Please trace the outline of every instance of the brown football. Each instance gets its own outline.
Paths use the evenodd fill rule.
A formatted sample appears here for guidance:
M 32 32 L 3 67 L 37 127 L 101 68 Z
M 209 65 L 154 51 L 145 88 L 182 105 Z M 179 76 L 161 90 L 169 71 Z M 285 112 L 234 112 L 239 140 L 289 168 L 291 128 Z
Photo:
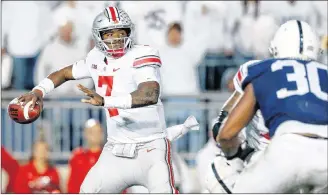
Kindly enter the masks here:
M 15 98 L 9 103 L 8 108 L 8 113 L 11 119 L 12 119 L 16 122 L 22 124 L 28 124 L 34 122 L 40 116 L 41 110 L 39 103 L 38 105 L 37 103 L 33 109 L 30 109 L 30 107 L 32 103 L 32 101 L 28 102 L 25 106 L 23 106 L 18 102 L 18 98 Z

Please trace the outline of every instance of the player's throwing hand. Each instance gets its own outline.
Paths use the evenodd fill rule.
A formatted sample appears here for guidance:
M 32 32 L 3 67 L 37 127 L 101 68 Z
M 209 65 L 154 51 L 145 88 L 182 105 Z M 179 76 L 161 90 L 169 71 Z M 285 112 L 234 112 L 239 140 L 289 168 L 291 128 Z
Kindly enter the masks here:
M 84 92 L 85 95 L 90 97 L 90 99 L 81 99 L 81 103 L 82 102 L 91 104 L 95 106 L 102 106 L 104 105 L 104 101 L 103 97 L 96 93 L 96 92 L 89 89 L 80 84 L 78 84 L 77 87 L 83 92 Z
M 42 92 L 38 91 L 39 90 L 35 90 L 25 94 L 18 97 L 18 102 L 22 103 L 22 106 L 24 106 L 30 101 L 32 101 L 31 109 L 35 107 L 35 103 L 36 104 L 38 103 L 41 107 L 42 109 L 43 105 L 43 101 Z

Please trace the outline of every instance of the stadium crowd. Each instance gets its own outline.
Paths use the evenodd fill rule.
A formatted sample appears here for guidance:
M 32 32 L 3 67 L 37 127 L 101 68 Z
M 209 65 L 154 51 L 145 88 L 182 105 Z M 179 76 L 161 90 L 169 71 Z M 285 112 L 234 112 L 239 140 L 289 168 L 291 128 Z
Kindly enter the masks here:
M 149 45 L 158 48 L 163 65 L 161 69 L 161 74 L 163 86 L 162 94 L 173 97 L 166 100 L 173 104 L 181 101 L 173 96 L 185 95 L 195 95 L 209 91 L 226 91 L 230 92 L 234 90 L 232 79 L 238 69 L 239 65 L 249 60 L 270 57 L 268 47 L 274 33 L 280 25 L 289 20 L 296 19 L 305 21 L 315 28 L 321 39 L 324 52 L 320 60 L 327 65 L 328 60 L 327 1 L 257 1 L 246 0 L 242 1 L 90 1 L 1 1 L 2 16 L 1 65 L 2 70 L 1 85 L 3 91 L 20 90 L 30 90 L 50 73 L 85 57 L 94 45 L 91 28 L 94 17 L 108 6 L 116 6 L 121 8 L 129 14 L 135 25 L 135 43 Z M 3 192 L 26 193 L 38 193 L 43 192 L 56 193 L 60 192 L 77 193 L 85 175 L 98 159 L 104 139 L 102 128 L 97 120 L 91 119 L 84 124 L 84 138 L 86 143 L 85 147 L 74 148 L 68 164 L 69 169 L 66 177 L 61 177 L 53 164 L 49 160 L 49 152 L 51 148 L 42 137 L 33 142 L 31 157 L 26 164 L 20 164 L 2 147 L 2 167 L 7 173 L 9 178 L 7 187 L 3 187 Z M 192 181 L 186 162 L 177 155 L 173 159 L 179 188 L 183 193 L 202 192 L 203 184 L 202 173 L 215 154 L 215 142 L 209 134 L 208 143 L 198 153 L 196 160 L 196 179 Z M 59 87 L 52 93 L 63 95 L 77 92 L 76 83 L 82 81 L 73 81 Z M 188 113 L 171 111 L 167 108 L 166 112 L 167 118 L 185 118 Z M 184 150 L 189 141 L 184 136 L 180 142 L 179 151 Z M 91 88 L 93 84 L 91 79 L 84 79 L 81 84 Z M 193 113 L 197 118 L 202 116 L 201 112 Z M 131 188 L 123 193 L 134 192 Z M 190 99 L 182 101 L 196 101 Z
M 178 1 L 161 2 L 135 1 L 43 1 L 10 2 L 6 1 L 2 3 L 2 89 L 12 89 L 17 90 L 30 89 L 51 72 L 84 57 L 93 46 L 91 27 L 94 17 L 107 6 L 114 5 L 124 9 L 128 13 L 135 24 L 136 33 L 135 38 L 136 43 L 150 45 L 159 49 L 162 60 L 165 65 L 162 69 L 163 86 L 163 94 L 193 94 L 208 90 L 229 90 L 232 86 L 228 84 L 237 66 L 248 59 L 260 59 L 269 56 L 267 46 L 273 34 L 279 25 L 290 19 L 299 19 L 305 21 L 314 26 L 322 38 L 323 47 L 327 48 L 327 15 L 325 2 L 321 1 L 221 1 L 192 1 L 188 2 Z M 57 89 L 57 93 L 71 93 L 77 90 L 74 83 L 64 85 Z M 92 84 L 87 79 L 84 84 Z

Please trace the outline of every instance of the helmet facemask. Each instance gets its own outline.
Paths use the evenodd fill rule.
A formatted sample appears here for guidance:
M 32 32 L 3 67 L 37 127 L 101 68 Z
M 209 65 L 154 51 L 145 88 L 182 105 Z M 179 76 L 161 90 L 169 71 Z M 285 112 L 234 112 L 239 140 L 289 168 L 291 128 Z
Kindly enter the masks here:
M 102 51 L 108 55 L 112 57 L 117 58 L 122 57 L 131 46 L 131 30 L 128 28 L 124 28 L 116 30 L 124 30 L 122 35 L 122 31 L 114 31 L 117 29 L 113 29 L 99 30 L 97 34 L 98 34 L 96 42 L 97 42 L 99 48 L 102 48 Z

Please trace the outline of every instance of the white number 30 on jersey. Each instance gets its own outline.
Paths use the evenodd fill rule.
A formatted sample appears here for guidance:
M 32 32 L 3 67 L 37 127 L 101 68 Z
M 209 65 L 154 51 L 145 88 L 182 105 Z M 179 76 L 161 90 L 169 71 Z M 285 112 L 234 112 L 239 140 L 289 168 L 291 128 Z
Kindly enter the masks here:
M 328 94 L 322 91 L 320 87 L 319 75 L 318 74 L 318 69 L 322 69 L 328 71 L 328 69 L 326 65 L 313 61 L 306 64 L 305 65 L 294 60 L 279 60 L 271 65 L 272 72 L 283 69 L 283 67 L 292 67 L 294 71 L 293 73 L 289 73 L 286 75 L 289 82 L 295 81 L 297 86 L 296 90 L 287 90 L 287 88 L 282 88 L 276 92 L 278 98 L 283 99 L 290 96 L 297 95 L 303 95 L 310 92 L 320 99 L 328 102 Z

